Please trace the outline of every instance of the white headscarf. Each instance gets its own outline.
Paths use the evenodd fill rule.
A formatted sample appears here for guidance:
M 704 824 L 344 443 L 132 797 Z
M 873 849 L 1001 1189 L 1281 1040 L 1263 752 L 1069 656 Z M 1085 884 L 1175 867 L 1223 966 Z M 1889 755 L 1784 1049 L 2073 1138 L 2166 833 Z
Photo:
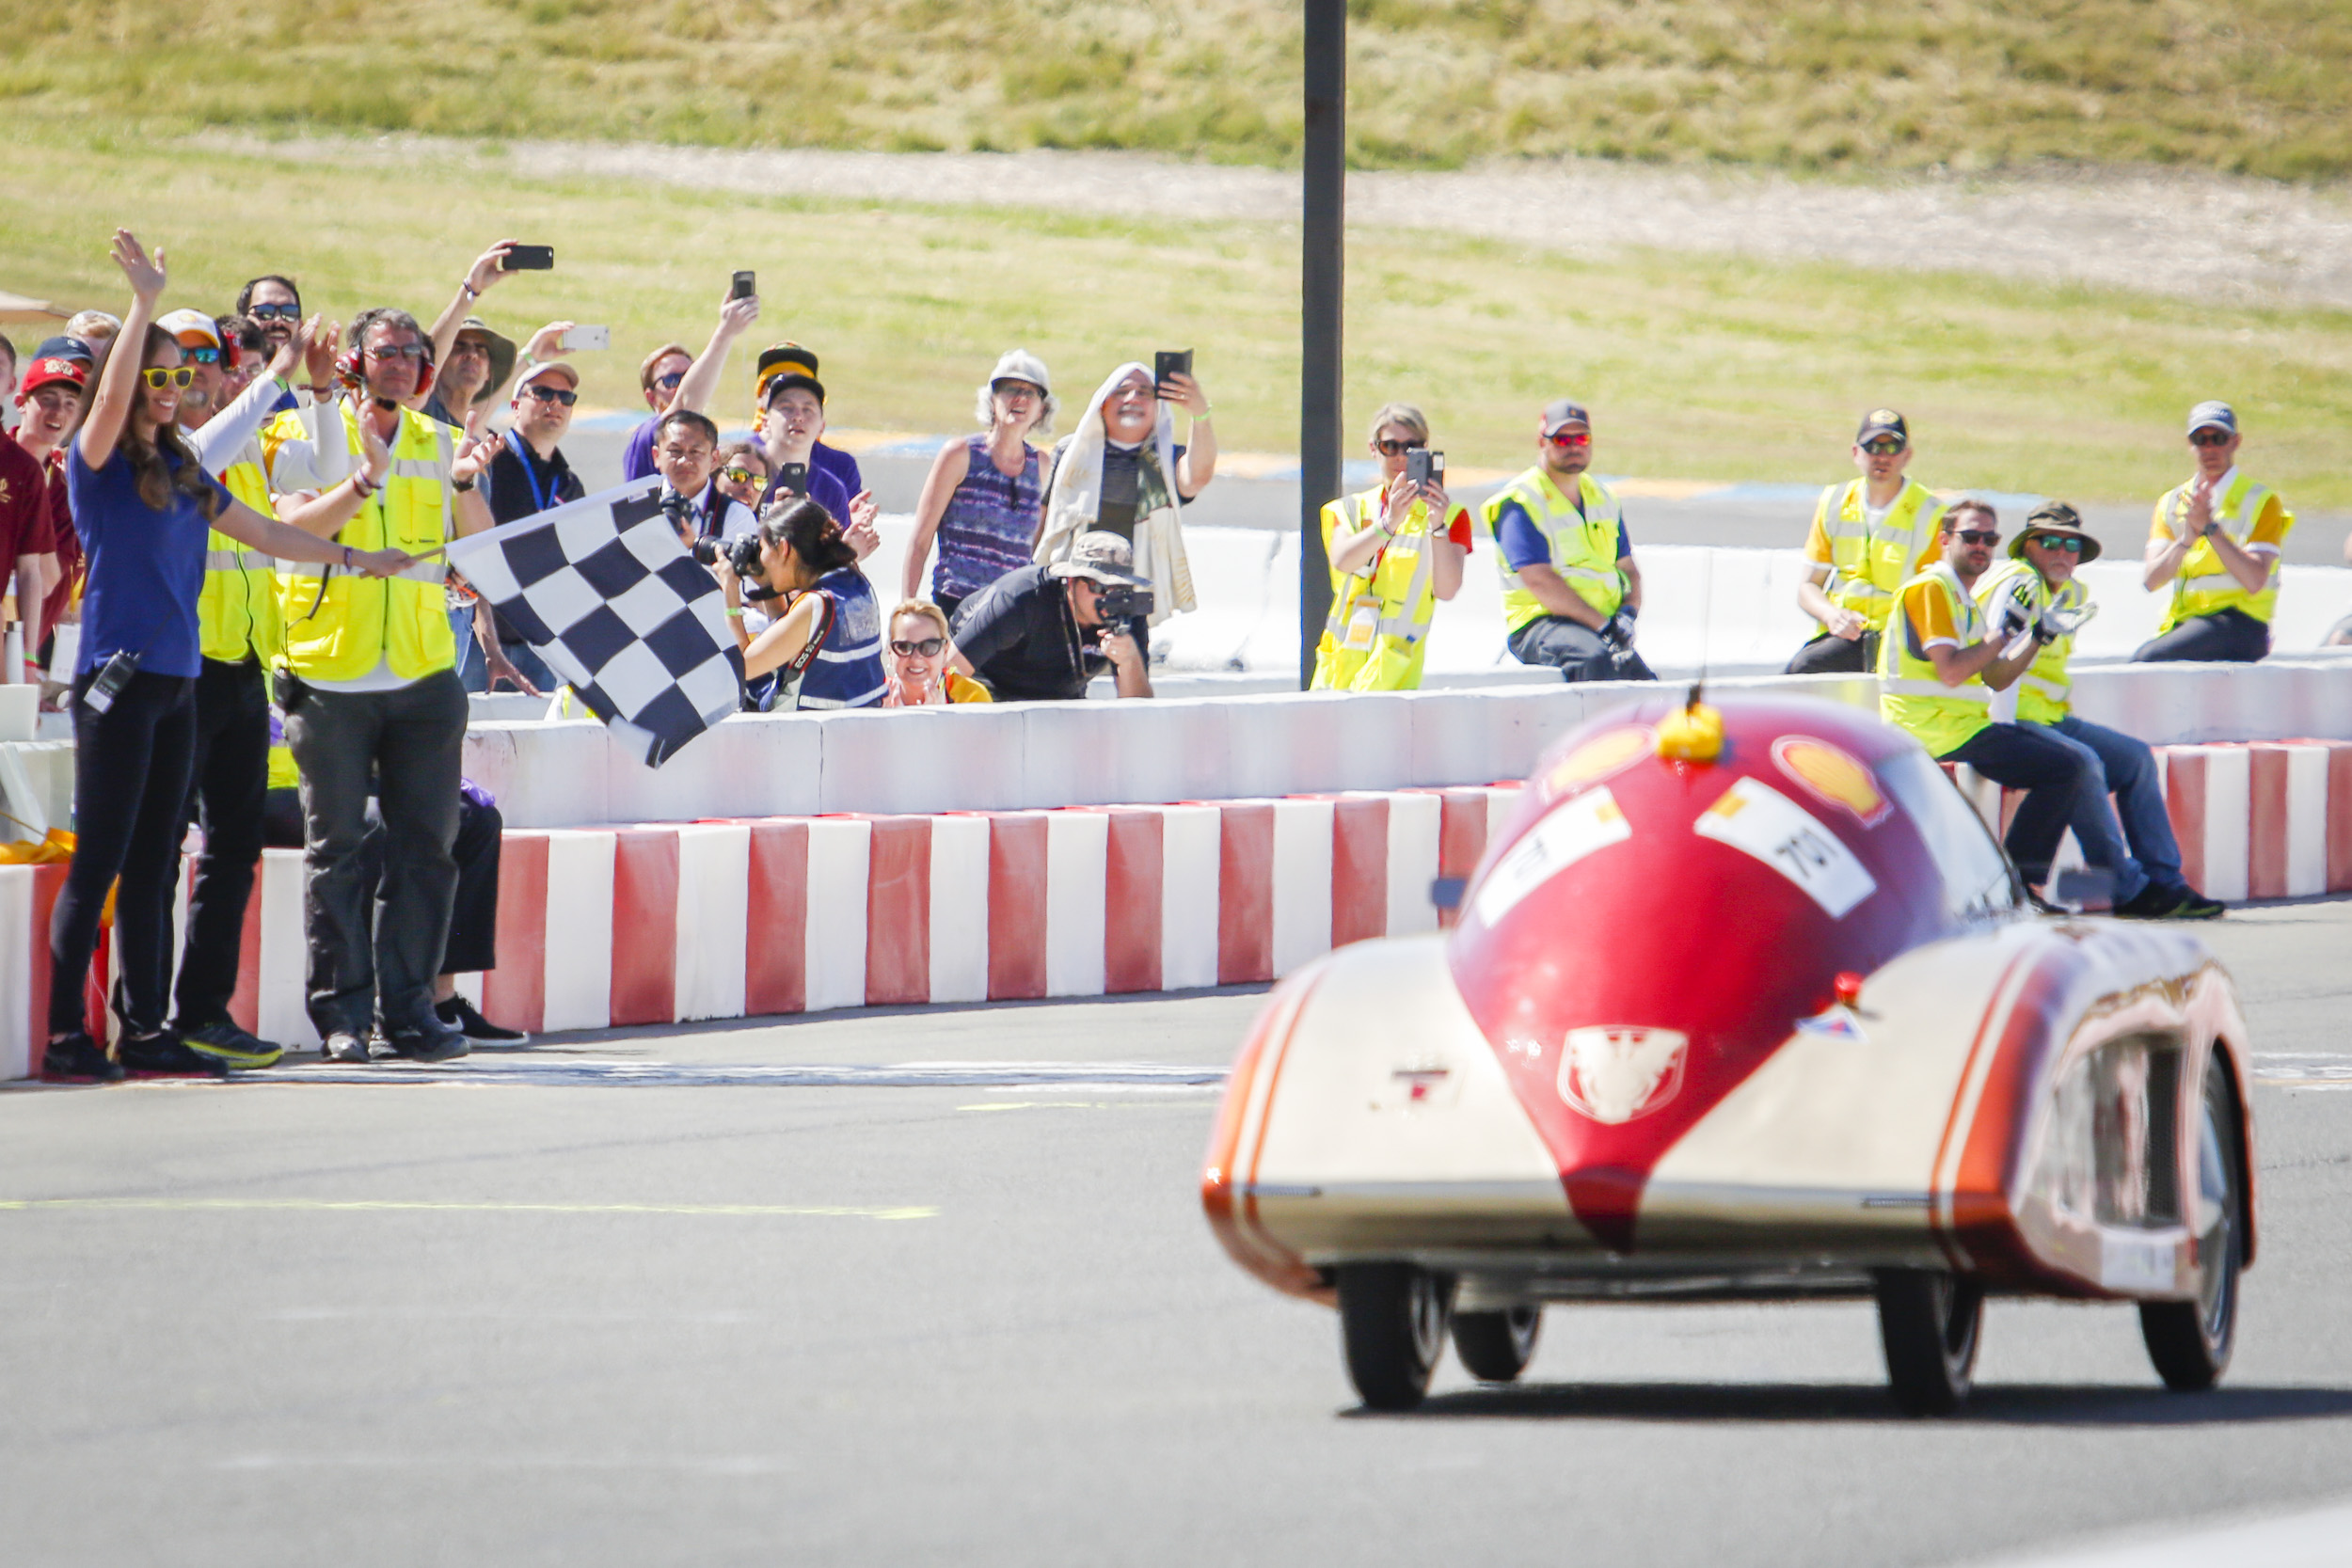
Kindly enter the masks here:
M 1115 369 L 1098 388 L 1057 459 L 1033 560 L 1042 565 L 1069 557 L 1078 535 L 1094 528 L 1099 515 L 1107 435 L 1104 403 L 1132 375 L 1152 380 L 1152 369 L 1133 360 Z M 1157 404 L 1152 445 L 1169 504 L 1135 521 L 1135 571 L 1155 585 L 1155 608 L 1149 621 L 1155 626 L 1171 614 L 1193 610 L 1198 604 L 1181 533 L 1171 407 L 1165 401 Z

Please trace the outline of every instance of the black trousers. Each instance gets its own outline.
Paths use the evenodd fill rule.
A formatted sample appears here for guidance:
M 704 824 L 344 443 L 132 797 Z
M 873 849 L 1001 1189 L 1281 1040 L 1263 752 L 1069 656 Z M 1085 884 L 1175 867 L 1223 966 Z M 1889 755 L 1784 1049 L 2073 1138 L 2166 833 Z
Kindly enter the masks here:
M 258 658 L 235 664 L 206 658 L 195 685 L 195 736 L 191 782 L 183 820 L 201 827 L 204 847 L 197 861 L 175 1000 L 175 1022 L 184 1031 L 226 1022 L 239 967 L 244 920 L 263 840 L 262 824 L 269 742 L 268 691 Z
M 172 946 L 172 906 L 194 739 L 193 679 L 142 672 L 133 676 L 105 714 L 95 713 L 81 700 L 96 675 L 78 677 L 73 686 L 76 847 L 51 919 L 49 1029 L 53 1037 L 83 1027 L 83 982 L 91 959 L 108 892 L 117 882 L 115 933 L 121 977 L 113 1006 L 128 1033 L 152 1034 L 166 1023 Z
M 2189 618 L 2136 650 L 2133 662 L 2196 661 L 2255 662 L 2265 657 L 2270 648 L 2269 626 L 2233 607 L 2209 615 Z
M 437 974 L 453 974 L 486 971 L 496 966 L 498 890 L 503 817 L 495 805 L 478 803 L 470 795 L 461 795 L 457 833 L 453 847 L 456 879 L 449 932 Z M 267 792 L 264 813 L 266 844 L 271 848 L 303 847 L 303 822 L 297 790 L 280 787 Z M 365 857 L 373 868 L 368 884 L 371 899 L 380 879 L 384 839 L 380 814 L 373 800 L 369 807 Z
M 300 770 L 306 845 L 305 911 L 309 953 L 308 1007 L 318 1032 L 367 1033 L 372 1023 L 399 1028 L 429 1013 L 453 906 L 462 746 L 469 714 L 467 694 L 453 670 L 441 670 L 394 691 L 332 693 L 303 686 L 288 691 L 286 737 Z M 380 863 L 368 853 L 370 794 L 377 799 L 382 847 Z
M 1656 680 L 1655 674 L 1632 648 L 1616 649 L 1594 630 L 1565 617 L 1547 615 L 1525 625 L 1508 638 L 1509 650 L 1523 664 L 1559 667 L 1565 681 Z
M 1963 764 L 2001 784 L 2026 791 L 2004 838 L 2004 847 L 2026 882 L 2037 886 L 2046 881 L 2055 853 L 2081 798 L 2093 787 L 2105 794 L 2105 775 L 2090 750 L 2067 741 L 2046 725 L 1994 721 L 1937 760 Z
M 1791 659 L 1784 673 L 1791 674 L 1824 673 L 1868 674 L 1875 671 L 1881 633 L 1867 631 L 1855 640 L 1845 640 L 1824 632 L 1804 644 Z

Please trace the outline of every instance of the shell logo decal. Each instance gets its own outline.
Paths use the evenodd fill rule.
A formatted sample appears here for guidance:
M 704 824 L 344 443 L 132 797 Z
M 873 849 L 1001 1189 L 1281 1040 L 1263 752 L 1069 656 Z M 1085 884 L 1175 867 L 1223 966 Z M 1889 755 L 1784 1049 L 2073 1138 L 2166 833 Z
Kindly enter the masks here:
M 1571 1029 L 1564 1041 L 1556 1083 L 1563 1101 L 1581 1115 L 1605 1125 L 1619 1125 L 1653 1112 L 1672 1100 L 1681 1086 L 1689 1037 L 1678 1031 L 1640 1026 L 1612 1025 Z
M 1546 772 L 1542 783 L 1548 795 L 1555 797 L 1612 775 L 1643 757 L 1654 754 L 1657 743 L 1656 730 L 1645 724 L 1609 730 L 1583 744 Z
M 1783 736 L 1772 745 L 1772 757 L 1786 774 L 1825 802 L 1844 808 L 1867 827 L 1875 827 L 1888 816 L 1892 806 L 1866 765 L 1829 742 L 1807 736 Z

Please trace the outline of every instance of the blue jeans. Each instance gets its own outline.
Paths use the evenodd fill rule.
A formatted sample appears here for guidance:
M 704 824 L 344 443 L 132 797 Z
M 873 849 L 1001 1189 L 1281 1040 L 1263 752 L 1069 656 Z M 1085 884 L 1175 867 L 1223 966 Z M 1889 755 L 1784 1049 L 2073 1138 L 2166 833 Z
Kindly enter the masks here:
M 448 613 L 455 647 L 455 670 L 466 691 L 479 694 L 486 689 L 486 667 L 473 630 L 473 610 L 469 607 L 449 609 Z
M 2156 765 L 2150 747 L 2137 738 L 2070 715 L 2049 727 L 2092 754 L 2104 773 L 2104 788 L 2081 802 L 2072 826 L 2090 863 L 2103 864 L 2092 849 L 2093 833 L 2116 833 L 2119 816 L 2122 843 L 2116 847 L 2117 902 L 2127 900 L 2149 882 L 2165 889 L 2184 887 L 2179 849 L 2160 787 Z M 2114 794 L 2114 810 L 2108 809 L 2106 793 Z

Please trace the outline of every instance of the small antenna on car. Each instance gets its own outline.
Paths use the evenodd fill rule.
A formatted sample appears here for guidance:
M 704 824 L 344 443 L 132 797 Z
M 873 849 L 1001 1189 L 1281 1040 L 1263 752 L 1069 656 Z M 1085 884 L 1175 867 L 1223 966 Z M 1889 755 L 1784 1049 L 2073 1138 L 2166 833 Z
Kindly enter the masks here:
M 1704 685 L 1708 674 L 1711 635 L 1711 596 L 1715 575 L 1711 548 L 1707 556 L 1707 573 L 1704 590 L 1701 632 L 1701 656 L 1697 673 L 1687 693 L 1686 710 L 1694 710 L 1702 705 Z

